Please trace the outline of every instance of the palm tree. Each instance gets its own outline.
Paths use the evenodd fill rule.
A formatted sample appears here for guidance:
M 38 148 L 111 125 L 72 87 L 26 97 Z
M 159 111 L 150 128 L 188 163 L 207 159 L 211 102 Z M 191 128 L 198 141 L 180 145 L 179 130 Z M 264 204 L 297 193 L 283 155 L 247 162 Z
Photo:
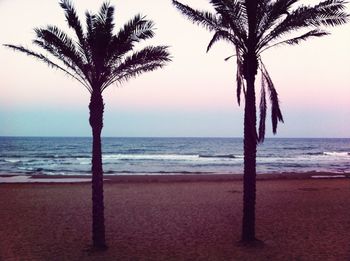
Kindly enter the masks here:
M 21 46 L 6 44 L 5 46 L 24 53 L 38 59 L 51 67 L 62 71 L 82 84 L 91 94 L 89 107 L 90 113 L 89 122 L 91 126 L 93 139 L 92 148 L 92 199 L 93 205 L 92 209 L 93 221 L 92 227 L 93 247 L 101 249 L 106 248 L 104 219 L 102 154 L 101 145 L 101 133 L 103 126 L 103 119 L 104 105 L 102 93 L 109 85 L 115 83 L 119 84 L 142 73 L 152 71 L 162 67 L 171 60 L 167 46 L 149 46 L 134 52 L 135 44 L 154 36 L 153 22 L 140 15 L 136 15 L 119 30 L 117 34 L 113 34 L 114 24 L 113 25 L 114 8 L 108 3 L 103 3 L 97 15 L 86 12 L 86 30 L 84 30 L 73 6 L 69 0 L 61 0 L 60 5 L 64 11 L 68 26 L 74 30 L 77 39 L 73 39 L 56 26 L 49 26 L 35 29 L 36 36 L 33 41 L 34 45 L 38 46 L 52 56 L 51 58 L 43 54 L 33 51 Z
M 194 9 L 177 1 L 173 0 L 174 6 L 193 23 L 203 26 L 214 34 L 207 48 L 208 52 L 213 44 L 220 40 L 224 40 L 232 44 L 235 48 L 235 54 L 227 58 L 235 56 L 237 61 L 237 97 L 239 105 L 242 91 L 245 99 L 244 122 L 244 171 L 243 220 L 241 242 L 246 243 L 256 242 L 255 233 L 256 171 L 256 156 L 257 144 L 264 141 L 265 133 L 265 123 L 267 106 L 266 97 L 266 88 L 271 102 L 271 114 L 273 131 L 275 135 L 278 122 L 284 122 L 280 108 L 278 97 L 275 87 L 267 70 L 261 59 L 261 54 L 272 47 L 285 44 L 294 45 L 313 37 L 320 37 L 328 34 L 323 27 L 340 25 L 347 22 L 348 16 L 344 11 L 345 7 L 343 0 L 326 0 L 314 6 L 296 5 L 299 0 L 209 0 L 216 13 Z M 261 77 L 260 119 L 258 132 L 256 127 L 257 123 L 256 109 L 255 78 L 259 70 Z M 300 33 L 288 36 L 292 33 Z

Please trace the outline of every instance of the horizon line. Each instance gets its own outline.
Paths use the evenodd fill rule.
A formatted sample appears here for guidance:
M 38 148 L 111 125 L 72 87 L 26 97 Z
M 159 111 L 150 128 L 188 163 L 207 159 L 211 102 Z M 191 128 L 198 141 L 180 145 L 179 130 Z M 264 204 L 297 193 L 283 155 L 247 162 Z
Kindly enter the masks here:
M 185 138 L 183 139 L 190 138 L 194 138 L 221 139 L 219 138 L 226 139 L 243 139 L 243 137 L 223 136 L 101 136 L 101 138 Z M 0 138 L 92 138 L 92 136 L 67 136 L 47 135 L 43 136 L 31 135 L 0 135 Z M 267 137 L 264 139 L 350 139 L 350 137 L 316 137 L 318 136 L 312 137 L 305 137 L 299 136 L 301 137 Z

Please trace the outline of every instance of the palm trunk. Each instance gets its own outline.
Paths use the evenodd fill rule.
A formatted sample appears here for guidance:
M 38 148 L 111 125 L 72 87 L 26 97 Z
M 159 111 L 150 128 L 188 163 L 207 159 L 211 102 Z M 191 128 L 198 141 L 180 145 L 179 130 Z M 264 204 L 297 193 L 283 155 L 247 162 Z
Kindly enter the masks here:
M 242 237 L 242 241 L 246 243 L 252 242 L 256 240 L 255 235 L 255 213 L 256 191 L 256 153 L 257 147 L 256 124 L 256 115 L 255 92 L 254 86 L 257 64 L 256 57 L 253 55 L 246 58 L 246 74 L 245 76 L 247 84 L 247 89 L 245 101 L 244 130 L 244 181 L 243 204 L 243 214 Z
M 101 133 L 103 126 L 103 119 L 104 105 L 102 95 L 100 92 L 93 92 L 91 96 L 89 108 L 90 110 L 90 116 L 89 121 L 92 128 L 93 141 L 92 148 L 92 214 L 93 218 L 92 229 L 93 247 L 95 248 L 102 249 L 106 248 L 105 235 L 104 214 L 103 181 L 102 155 L 101 144 Z

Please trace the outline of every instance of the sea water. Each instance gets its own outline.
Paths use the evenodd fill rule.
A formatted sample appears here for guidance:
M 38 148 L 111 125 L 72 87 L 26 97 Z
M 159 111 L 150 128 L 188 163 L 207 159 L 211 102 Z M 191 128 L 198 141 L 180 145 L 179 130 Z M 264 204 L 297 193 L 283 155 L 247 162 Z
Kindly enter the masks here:
M 180 173 L 189 174 L 238 174 L 243 172 L 243 138 L 103 138 L 103 166 L 105 175 L 161 174 L 163 175 Z M 89 175 L 91 167 L 91 138 L 77 137 L 0 137 L 0 174 L 39 175 Z M 271 138 L 266 139 L 264 143 L 258 146 L 257 161 L 257 173 L 306 172 L 311 171 L 341 173 L 350 173 L 350 139 Z

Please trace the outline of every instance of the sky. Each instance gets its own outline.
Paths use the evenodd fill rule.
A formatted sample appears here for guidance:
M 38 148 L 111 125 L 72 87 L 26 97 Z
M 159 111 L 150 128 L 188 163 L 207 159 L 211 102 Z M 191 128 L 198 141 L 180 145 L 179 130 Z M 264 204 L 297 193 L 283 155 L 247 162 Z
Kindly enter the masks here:
M 170 0 L 110 0 L 111 4 L 115 7 L 115 18 L 116 30 L 136 14 L 141 13 L 155 22 L 156 34 L 146 45 L 168 45 L 173 61 L 162 69 L 142 75 L 120 85 L 112 85 L 104 92 L 105 110 L 103 136 L 122 137 L 243 137 L 243 117 L 244 107 L 237 104 L 235 89 L 235 60 L 223 61 L 227 57 L 235 53 L 233 46 L 223 42 L 217 43 L 208 54 L 205 49 L 212 36 L 208 31 L 188 21 L 173 7 Z M 277 136 L 272 135 L 270 118 L 267 122 L 267 137 L 350 137 L 350 23 L 336 28 L 328 28 L 332 35 L 316 39 L 312 39 L 297 46 L 287 46 L 270 49 L 264 53 L 262 57 L 278 91 L 285 123 L 279 125 Z M 44 64 L 21 53 L 17 53 L 0 46 L 0 69 L 0 136 L 91 136 L 91 131 L 88 121 L 89 94 L 85 88 L 59 71 L 49 68 Z M 33 28 L 45 26 L 49 24 L 58 26 L 73 36 L 73 32 L 67 28 L 63 11 L 56 0 L 0 0 L 0 43 L 17 44 L 32 48 L 31 42 L 34 37 Z M 83 23 L 85 22 L 84 14 L 86 10 L 97 11 L 103 2 L 99 0 L 75 0 L 73 2 Z M 182 2 L 199 9 L 212 10 L 207 0 L 183 0 Z M 319 1 L 299 1 L 306 4 Z

